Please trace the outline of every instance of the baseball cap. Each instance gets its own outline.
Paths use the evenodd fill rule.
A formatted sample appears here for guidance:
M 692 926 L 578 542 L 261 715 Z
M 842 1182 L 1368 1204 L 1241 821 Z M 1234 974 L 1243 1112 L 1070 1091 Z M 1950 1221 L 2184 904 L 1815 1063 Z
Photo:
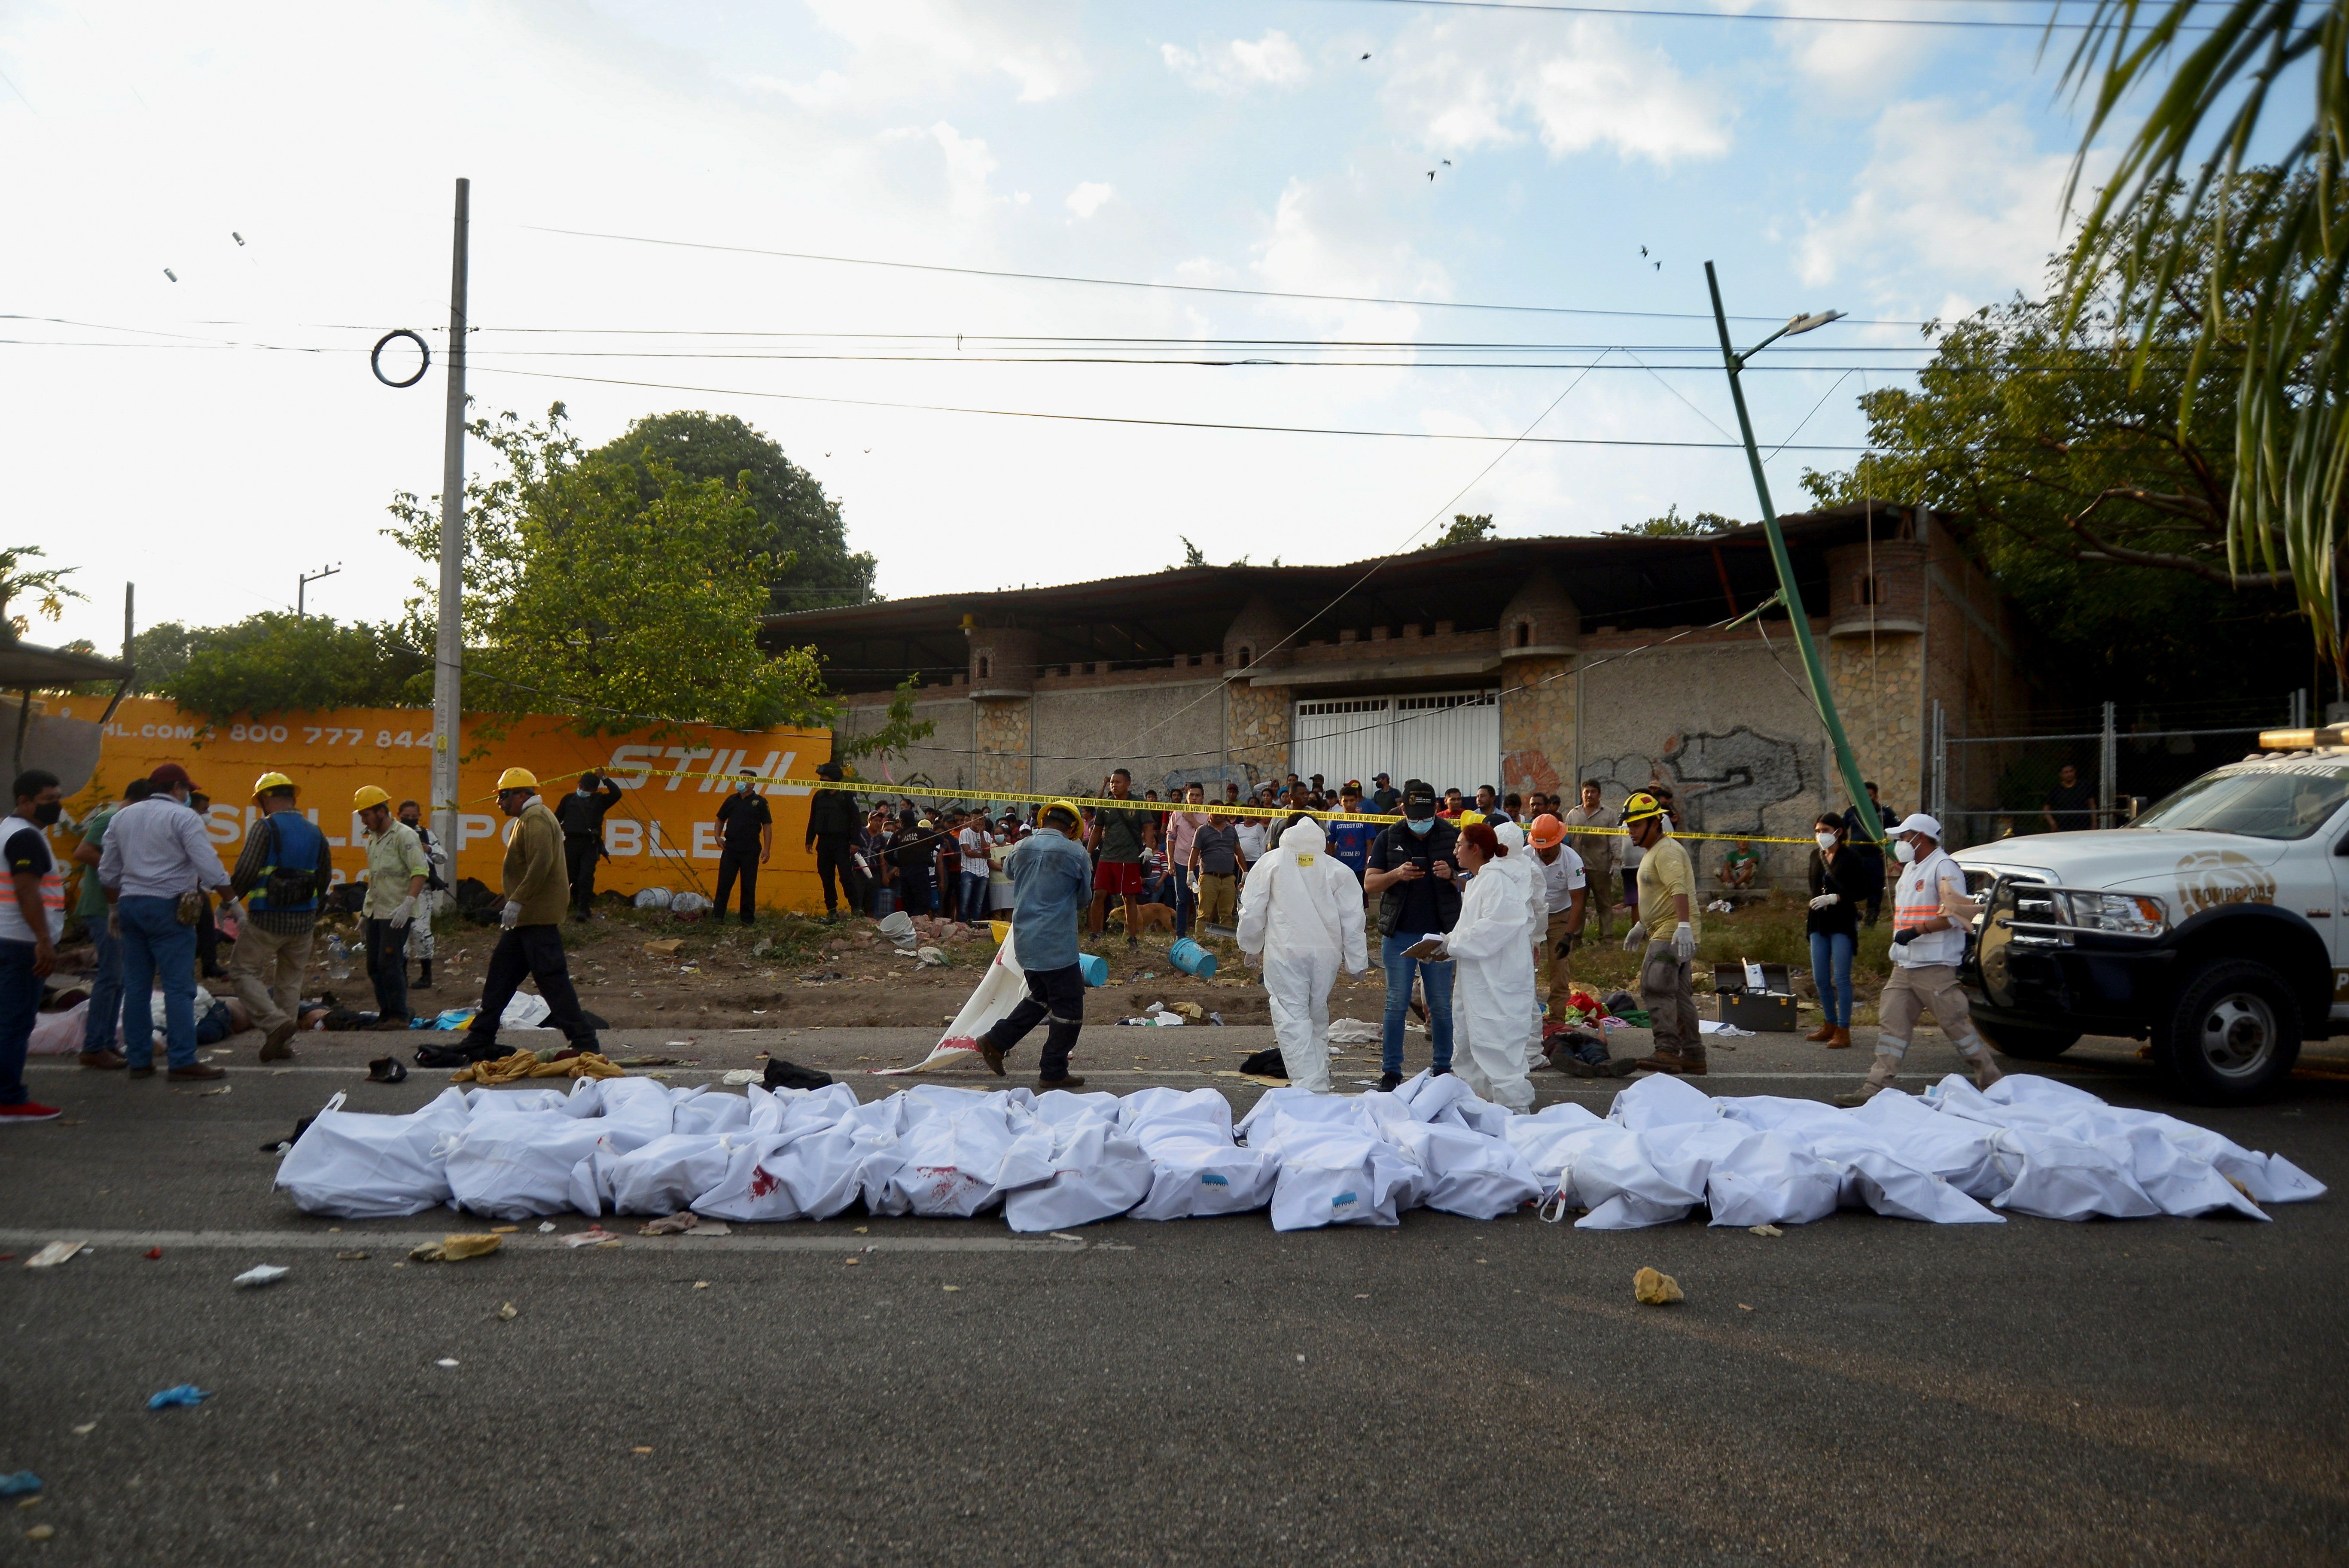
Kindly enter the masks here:
M 150 781 L 157 790 L 163 791 L 184 787 L 191 792 L 198 792 L 199 789 L 182 766 L 174 762 L 166 762 L 156 767 L 149 776 Z
M 1403 815 L 1412 819 L 1427 819 L 1434 814 L 1435 795 L 1431 786 L 1421 779 L 1407 780 L 1402 792 Z
M 1896 835 L 1912 832 L 1921 833 L 1938 841 L 1942 838 L 1942 827 L 1934 817 L 1920 812 L 1911 814 L 1902 820 L 1893 830 Z

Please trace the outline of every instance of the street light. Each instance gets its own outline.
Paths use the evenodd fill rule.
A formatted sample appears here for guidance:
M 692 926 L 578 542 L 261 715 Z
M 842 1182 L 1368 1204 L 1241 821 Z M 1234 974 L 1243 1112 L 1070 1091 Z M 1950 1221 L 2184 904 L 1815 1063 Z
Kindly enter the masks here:
M 1837 767 L 1852 806 L 1852 814 L 1869 843 L 1882 842 L 1881 819 L 1868 801 L 1862 779 L 1841 722 L 1813 640 L 1790 559 L 1774 508 L 1739 377 L 1743 367 L 1754 355 L 1781 338 L 1810 332 L 1843 317 L 1843 312 L 1829 310 L 1796 315 L 1743 354 L 1733 348 L 1713 263 L 1705 263 L 1705 273 L 1735 409 L 1758 498 L 1770 552 L 1780 585 L 1779 598 L 1788 614 L 1813 699 L 1829 737 Z
M 297 619 L 304 618 L 307 583 L 340 573 L 339 562 L 332 565 L 323 566 L 316 572 L 300 574 L 297 578 Z

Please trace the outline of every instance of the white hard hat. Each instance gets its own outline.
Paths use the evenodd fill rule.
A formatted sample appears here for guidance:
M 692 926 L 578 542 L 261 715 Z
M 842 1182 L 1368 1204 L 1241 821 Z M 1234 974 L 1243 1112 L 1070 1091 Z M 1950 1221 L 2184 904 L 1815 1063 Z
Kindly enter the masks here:
M 1920 833 L 1939 842 L 1943 835 L 1942 827 L 1934 817 L 1920 812 L 1912 813 L 1901 820 L 1894 830 L 1896 835 L 1916 832 Z

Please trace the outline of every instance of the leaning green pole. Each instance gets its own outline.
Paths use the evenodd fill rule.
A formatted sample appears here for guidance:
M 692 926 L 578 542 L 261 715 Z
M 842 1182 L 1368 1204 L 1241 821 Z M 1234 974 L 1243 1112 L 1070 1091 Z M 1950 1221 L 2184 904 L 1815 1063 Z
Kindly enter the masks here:
M 1707 261 L 1705 273 L 1735 410 L 1756 491 L 1772 559 L 1816 708 L 1827 733 L 1854 816 L 1869 842 L 1883 842 L 1882 823 L 1865 793 L 1864 781 L 1843 727 L 1818 655 L 1785 542 L 1775 511 L 1740 380 L 1740 372 L 1746 358 L 1784 332 L 1784 327 L 1742 356 L 1733 348 L 1713 263 Z

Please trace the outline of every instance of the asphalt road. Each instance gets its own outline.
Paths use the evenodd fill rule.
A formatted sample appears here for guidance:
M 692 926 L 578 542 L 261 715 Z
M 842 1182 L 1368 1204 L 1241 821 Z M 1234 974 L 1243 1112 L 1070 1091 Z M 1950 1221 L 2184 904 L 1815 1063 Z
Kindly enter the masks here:
M 11 1343 L 0 1399 L 0 1470 L 35 1470 L 48 1490 L 0 1530 L 0 1563 L 1166 1563 L 2336 1562 L 2349 1550 L 2349 1202 L 2280 1207 L 2271 1225 L 2231 1219 L 1934 1228 L 1849 1212 L 1774 1239 L 1690 1223 L 1623 1235 L 1412 1212 L 1399 1228 L 1276 1235 L 1263 1218 L 1090 1226 L 1077 1242 L 1011 1237 L 999 1221 L 849 1220 L 657 1240 L 573 1251 L 526 1225 L 498 1256 L 459 1264 L 404 1264 L 408 1246 L 480 1222 L 331 1222 L 301 1216 L 269 1189 L 274 1161 L 257 1147 L 345 1087 L 355 1109 L 409 1109 L 430 1096 L 440 1074 L 388 1089 L 355 1081 L 378 1036 L 316 1044 L 291 1071 L 236 1065 L 225 1095 L 44 1065 L 33 1084 L 69 1121 L 0 1131 L 0 1253 L 87 1238 L 94 1250 L 52 1270 L 0 1266 Z M 1244 1106 L 1257 1089 L 1211 1076 L 1268 1032 L 1092 1029 L 1079 1061 L 1101 1087 L 1216 1083 Z M 2190 1116 L 2337 1184 L 2349 1171 L 2349 1088 L 2319 1075 L 2275 1107 Z M 675 1082 L 754 1062 L 761 1047 L 844 1071 L 911 1057 L 928 1040 L 905 1030 L 692 1037 Z M 1712 1092 L 1826 1095 L 1857 1075 L 1866 1057 L 1763 1037 L 1716 1056 Z M 2164 1104 L 2127 1043 L 2105 1043 L 2050 1069 L 2123 1104 Z M 1630 1274 L 1647 1264 L 1677 1276 L 1689 1299 L 1661 1310 L 1634 1305 Z M 147 1411 L 147 1395 L 188 1381 L 216 1395 L 196 1410 Z M 1539 1074 L 1546 1101 L 1569 1094 L 1602 1109 L 1613 1089 Z M 293 1269 L 279 1285 L 239 1292 L 230 1277 L 264 1261 Z

